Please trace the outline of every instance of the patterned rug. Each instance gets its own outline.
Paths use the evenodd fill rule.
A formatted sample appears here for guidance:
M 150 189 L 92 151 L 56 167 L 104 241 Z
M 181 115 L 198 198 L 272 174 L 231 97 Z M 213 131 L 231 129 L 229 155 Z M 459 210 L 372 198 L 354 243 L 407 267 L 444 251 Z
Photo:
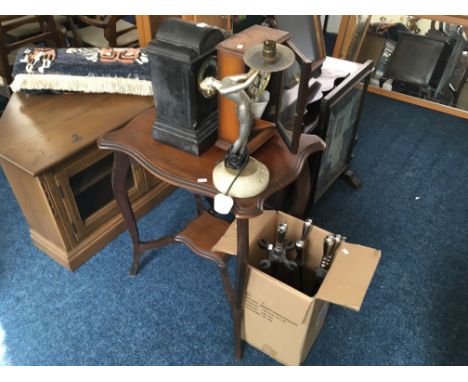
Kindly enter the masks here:
M 14 80 L 10 87 L 14 92 L 47 93 L 79 92 L 94 93 L 113 93 L 146 96 L 153 94 L 152 90 L 148 57 L 144 50 L 139 48 L 65 48 L 61 49 L 47 48 L 23 48 L 18 52 L 13 71 Z

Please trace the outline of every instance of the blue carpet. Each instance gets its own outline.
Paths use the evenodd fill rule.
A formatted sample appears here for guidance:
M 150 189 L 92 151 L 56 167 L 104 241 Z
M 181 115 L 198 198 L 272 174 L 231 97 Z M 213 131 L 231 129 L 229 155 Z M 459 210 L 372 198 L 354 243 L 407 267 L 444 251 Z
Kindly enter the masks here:
M 468 259 L 467 246 L 468 206 L 466 199 L 468 180 L 468 127 L 466 121 L 370 94 L 366 100 L 353 166 L 364 184 L 362 191 L 354 191 L 338 180 L 311 212 L 319 226 L 346 235 L 349 241 L 382 249 L 383 256 L 359 314 L 333 305 L 322 331 L 306 362 L 308 365 L 466 365 L 468 361 Z M 0 171 L 0 364 L 25 365 L 277 365 L 275 361 L 247 345 L 241 362 L 233 361 L 230 317 L 216 265 L 197 257 L 181 244 L 173 245 L 149 254 L 143 261 L 143 266 L 137 278 L 128 277 L 130 261 L 130 240 L 127 232 L 121 235 L 75 272 L 69 272 L 35 248 L 29 239 L 28 228 L 7 181 Z M 143 240 L 177 231 L 195 216 L 193 196 L 180 189 L 139 221 Z

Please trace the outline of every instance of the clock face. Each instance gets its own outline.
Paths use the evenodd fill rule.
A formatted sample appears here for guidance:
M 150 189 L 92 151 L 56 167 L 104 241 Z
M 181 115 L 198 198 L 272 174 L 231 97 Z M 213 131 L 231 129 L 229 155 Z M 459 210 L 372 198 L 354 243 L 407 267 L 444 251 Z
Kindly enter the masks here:
M 259 73 L 253 82 L 246 90 L 247 94 L 252 98 L 255 98 L 262 94 L 263 92 L 266 88 L 268 84 L 270 79 L 271 73 L 261 72 L 259 72 Z
M 218 70 L 216 56 L 212 55 L 205 58 L 203 62 L 202 62 L 198 71 L 197 78 L 198 89 L 203 96 L 208 99 L 216 95 L 216 91 L 213 89 L 209 89 L 211 90 L 206 89 L 201 86 L 202 81 L 207 77 L 212 77 L 216 78 Z

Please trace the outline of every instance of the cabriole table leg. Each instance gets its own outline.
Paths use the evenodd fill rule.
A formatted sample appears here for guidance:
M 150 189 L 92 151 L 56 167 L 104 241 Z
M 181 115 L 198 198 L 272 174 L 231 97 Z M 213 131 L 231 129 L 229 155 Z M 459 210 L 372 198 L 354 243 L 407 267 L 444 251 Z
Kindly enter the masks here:
M 114 152 L 114 160 L 112 174 L 112 184 L 113 192 L 122 214 L 133 243 L 133 256 L 132 265 L 130 271 L 130 275 L 136 275 L 138 271 L 140 257 L 141 255 L 140 243 L 138 229 L 128 196 L 126 185 L 126 181 L 130 166 L 129 158 L 127 155 L 120 152 Z
M 165 246 L 175 241 L 173 236 L 166 237 L 148 242 L 140 241 L 138 229 L 134 215 L 127 192 L 126 183 L 127 176 L 130 169 L 129 157 L 127 155 L 120 152 L 114 152 L 114 161 L 112 173 L 112 186 L 115 197 L 131 237 L 133 245 L 133 255 L 131 268 L 129 274 L 134 276 L 138 273 L 141 254 L 147 250 L 159 248 Z

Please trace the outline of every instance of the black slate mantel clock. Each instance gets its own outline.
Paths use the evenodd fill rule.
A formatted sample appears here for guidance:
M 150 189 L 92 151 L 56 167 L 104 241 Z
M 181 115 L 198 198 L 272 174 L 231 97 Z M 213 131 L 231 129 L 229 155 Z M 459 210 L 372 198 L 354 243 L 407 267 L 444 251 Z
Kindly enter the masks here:
M 153 126 L 153 137 L 157 140 L 193 154 L 198 155 L 213 145 L 217 138 L 218 115 L 217 98 L 205 98 L 198 89 L 199 80 L 210 75 L 215 77 L 217 72 L 216 57 L 216 45 L 225 39 L 225 34 L 221 29 L 203 24 L 194 24 L 188 21 L 172 18 L 166 18 L 161 24 L 154 40 L 149 43 L 147 51 L 150 60 L 151 74 L 157 116 Z

